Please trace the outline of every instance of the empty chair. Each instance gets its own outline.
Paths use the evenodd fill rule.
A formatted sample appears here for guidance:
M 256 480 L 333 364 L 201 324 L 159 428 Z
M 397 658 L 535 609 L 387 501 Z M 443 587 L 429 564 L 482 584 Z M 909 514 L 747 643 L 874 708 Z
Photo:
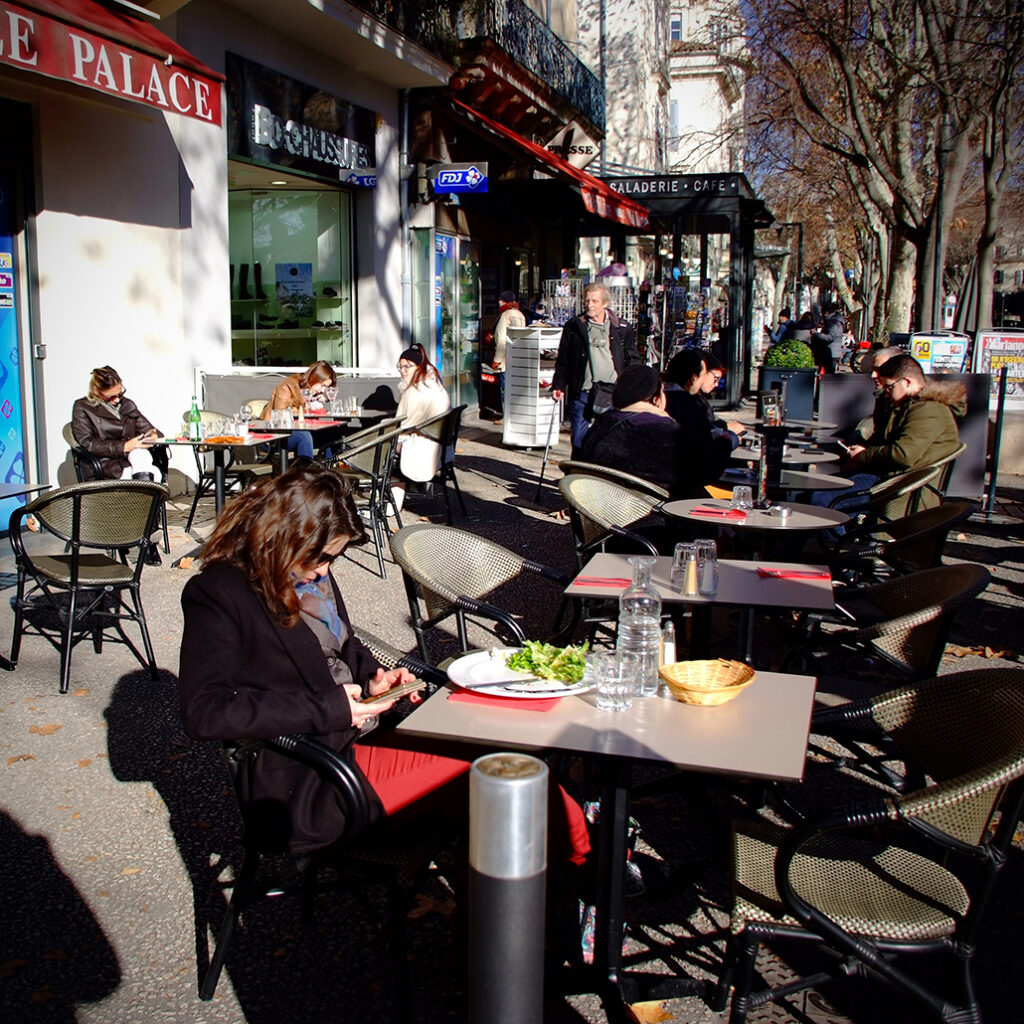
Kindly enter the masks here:
M 658 510 L 662 501 L 652 495 L 634 490 L 620 483 L 597 476 L 571 474 L 559 481 L 560 492 L 568 504 L 577 564 L 582 569 L 587 558 L 599 551 L 604 551 L 609 541 L 615 540 L 619 548 L 657 555 L 657 549 L 649 539 L 630 527 Z
M 461 651 L 470 650 L 466 617 L 484 621 L 489 632 L 495 633 L 497 626 L 503 626 L 517 643 L 522 643 L 527 637 L 517 616 L 494 603 L 490 598 L 499 587 L 526 574 L 533 574 L 552 581 L 560 593 L 570 582 L 569 577 L 552 568 L 525 558 L 485 538 L 442 524 L 416 523 L 391 536 L 392 555 L 402 569 L 412 622 L 421 658 L 430 663 L 426 642 L 427 633 L 450 617 L 455 617 Z M 566 605 L 563 601 L 549 631 L 551 642 L 566 642 L 564 638 L 571 635 L 576 623 L 575 618 L 559 628 Z
M 832 974 L 847 981 L 870 974 L 916 1000 L 938 1021 L 980 1021 L 981 1015 L 972 980 L 972 958 L 1024 803 L 1024 672 L 980 672 L 948 682 L 942 677 L 889 694 L 871 714 L 887 733 L 908 744 L 929 778 L 928 784 L 899 797 L 883 793 L 820 815 L 790 830 L 762 820 L 733 822 L 731 935 L 714 1008 L 723 1010 L 734 982 L 730 1024 L 741 1024 L 751 1009 L 819 983 Z M 763 942 L 775 947 L 792 940 L 811 941 L 831 951 L 834 970 L 753 994 L 756 953 Z M 913 957 L 932 956 L 938 969 L 927 975 L 912 971 L 906 961 Z
M 72 650 L 82 639 L 91 638 L 98 654 L 106 641 L 126 645 L 154 679 L 159 678 L 140 595 L 140 581 L 150 536 L 167 490 L 155 481 L 107 481 L 77 484 L 47 492 L 11 514 L 10 539 L 15 555 L 18 575 L 11 662 L 17 664 L 23 635 L 43 636 L 61 653 L 60 693 L 68 692 Z M 40 553 L 35 542 L 31 552 L 26 548 L 22 523 L 31 514 L 41 529 L 58 540 L 62 549 L 57 553 Z M 141 654 L 123 630 L 124 621 L 134 621 L 139 628 L 145 655 Z
M 227 491 L 241 491 L 251 485 L 255 480 L 272 472 L 272 464 L 258 460 L 256 445 L 238 445 L 232 447 L 226 452 L 225 487 Z M 191 446 L 196 460 L 197 478 L 196 489 L 185 527 L 186 532 L 190 532 L 200 499 L 215 494 L 215 474 L 213 466 L 206 463 L 211 449 L 206 445 Z M 201 422 L 207 426 L 225 417 L 225 414 L 200 409 Z M 190 412 L 186 411 L 181 419 L 187 423 Z
M 872 582 L 883 576 L 905 574 L 940 565 L 944 548 L 949 532 L 973 513 L 975 506 L 966 502 L 955 502 L 923 509 L 900 519 L 847 531 L 832 556 L 831 567 L 834 578 L 848 584 Z
M 380 577 L 387 578 L 384 556 L 388 531 L 388 518 L 393 516 L 399 528 L 402 524 L 400 512 L 395 505 L 392 489 L 392 479 L 398 442 L 401 436 L 399 428 L 378 432 L 354 447 L 345 448 L 326 463 L 351 481 L 358 510 L 369 521 L 371 537 L 374 543 Z
M 560 462 L 559 467 L 566 476 L 571 475 L 593 476 L 618 483 L 630 489 L 656 498 L 662 501 L 668 500 L 670 496 L 667 490 L 641 477 L 596 464 L 572 460 Z
M 820 616 L 811 621 L 811 634 L 795 644 L 784 661 L 786 669 L 830 676 L 861 676 L 878 686 L 889 680 L 895 682 L 925 679 L 936 675 L 957 608 L 983 591 L 991 578 L 985 567 L 969 563 L 942 566 L 890 579 L 862 589 L 838 595 L 837 612 L 847 618 L 840 624 L 823 622 Z M 832 680 L 822 683 L 819 699 L 826 699 Z

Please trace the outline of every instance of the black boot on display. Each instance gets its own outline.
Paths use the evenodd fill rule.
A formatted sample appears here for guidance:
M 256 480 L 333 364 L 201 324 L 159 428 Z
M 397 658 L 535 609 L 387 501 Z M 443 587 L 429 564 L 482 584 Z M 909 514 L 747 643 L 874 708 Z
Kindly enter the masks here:
M 234 298 L 234 286 L 235 266 L 231 263 L 229 266 L 229 298 Z
M 140 480 L 154 482 L 155 478 L 153 474 L 149 472 L 139 472 L 137 473 L 133 473 L 131 479 L 136 480 Z
M 266 298 L 262 284 L 262 265 L 259 263 L 253 264 L 254 288 L 255 293 L 254 297 L 258 300 L 262 300 Z
M 251 299 L 252 297 L 248 287 L 249 269 L 249 264 L 240 264 L 239 277 L 238 299 Z

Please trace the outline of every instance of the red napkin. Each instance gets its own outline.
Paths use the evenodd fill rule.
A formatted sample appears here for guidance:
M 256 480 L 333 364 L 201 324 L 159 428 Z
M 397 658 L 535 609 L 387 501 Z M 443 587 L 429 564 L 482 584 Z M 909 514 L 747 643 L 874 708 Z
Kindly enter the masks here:
M 758 575 L 763 578 L 792 579 L 806 579 L 810 580 L 821 579 L 831 580 L 831 575 L 829 571 L 809 570 L 789 570 L 758 567 Z
M 316 418 L 316 424 L 314 425 L 318 428 L 325 428 L 339 425 L 343 422 L 335 419 L 327 419 L 320 416 L 310 418 Z
M 558 703 L 559 697 L 527 699 L 475 693 L 460 689 L 449 694 L 448 700 L 454 702 L 460 702 L 486 705 L 491 707 L 506 708 L 515 708 L 519 710 L 542 711 L 549 711 Z
M 696 506 L 691 510 L 691 514 L 710 516 L 729 519 L 744 519 L 747 515 L 746 510 L 729 508 L 729 509 L 707 506 Z
M 591 576 L 579 576 L 573 581 L 572 585 L 591 587 L 604 587 L 620 589 L 625 589 L 630 585 L 631 581 L 623 578 L 610 578 Z

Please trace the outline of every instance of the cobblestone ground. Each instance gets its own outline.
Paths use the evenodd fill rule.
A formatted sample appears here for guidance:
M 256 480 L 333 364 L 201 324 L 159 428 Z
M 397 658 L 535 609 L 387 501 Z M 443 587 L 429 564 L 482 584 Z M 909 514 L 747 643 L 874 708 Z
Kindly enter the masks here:
M 287 901 L 268 901 L 249 914 L 212 1003 L 197 999 L 197 958 L 206 958 L 224 911 L 224 886 L 239 865 L 239 825 L 219 749 L 188 740 L 181 731 L 175 696 L 181 588 L 192 569 L 180 567 L 210 528 L 208 511 L 188 536 L 182 531 L 190 499 L 181 497 L 170 506 L 172 553 L 144 575 L 143 597 L 162 674 L 153 683 L 124 649 L 75 649 L 70 694 L 57 694 L 58 654 L 39 638 L 26 639 L 16 672 L 0 675 L 0 825 L 4 871 L 0 889 L 0 989 L 5 1021 L 109 1024 L 163 1020 L 192 1024 L 396 1021 L 385 931 L 383 893 L 372 889 L 320 898 L 312 925 L 301 928 L 297 906 Z M 648 891 L 629 900 L 625 958 L 630 968 L 715 979 L 728 929 L 728 821 L 749 811 L 750 787 L 698 776 L 657 785 L 659 774 L 640 769 L 637 778 L 648 784 L 633 803 L 643 833 L 637 856 Z M 573 566 L 568 523 L 559 514 L 558 469 L 549 463 L 541 485 L 542 451 L 511 451 L 501 446 L 497 428 L 470 418 L 459 446 L 459 475 L 469 514 L 456 524 L 567 570 Z M 993 584 L 957 621 L 943 670 L 1019 662 L 1024 555 L 1021 479 L 1006 479 L 993 517 L 972 522 L 948 544 L 948 559 L 981 561 L 993 572 Z M 415 1020 L 426 1024 L 466 1018 L 458 983 L 460 957 L 452 951 L 451 855 L 439 857 L 440 873 L 422 885 L 410 923 Z M 1021 1019 L 1015 989 L 1017 936 L 1024 914 L 1024 849 L 1014 849 L 978 953 L 978 981 L 987 1020 Z M 373 552 L 363 548 L 335 566 L 354 621 L 407 651 L 414 647 L 400 575 L 391 564 L 385 581 L 375 576 Z M 891 1022 L 923 1019 L 919 1009 L 870 985 L 809 992 L 751 1015 L 751 1022 Z M 606 1020 L 597 996 L 565 993 L 553 975 L 544 1020 L 556 1023 Z M 701 996 L 644 1003 L 635 1011 L 639 1020 L 700 1022 L 718 1020 Z M 542 588 L 511 595 L 526 608 L 529 627 L 541 632 L 557 596 Z M 758 968 L 777 981 L 814 964 L 763 954 Z M 411 495 L 407 516 L 443 521 L 443 502 Z M 6 601 L 0 611 L 0 636 L 10 635 L 13 616 Z M 564 434 L 552 460 L 569 457 Z M 450 642 L 433 648 L 438 658 L 455 650 Z M 13 568 L 10 553 L 4 550 L 0 571 Z M 721 623 L 722 640 L 734 633 L 730 623 Z

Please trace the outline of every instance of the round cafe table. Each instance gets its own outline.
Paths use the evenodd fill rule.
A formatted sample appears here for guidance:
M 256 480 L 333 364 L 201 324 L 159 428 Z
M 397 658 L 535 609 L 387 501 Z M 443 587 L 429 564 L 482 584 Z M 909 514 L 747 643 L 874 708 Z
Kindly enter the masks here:
M 782 460 L 783 465 L 792 467 L 822 464 L 841 461 L 838 453 L 816 450 L 811 451 L 800 448 L 796 449 L 790 448 L 784 452 Z M 749 462 L 758 461 L 759 455 L 746 446 L 740 446 L 731 453 L 731 459 Z
M 785 517 L 770 514 L 765 510 L 750 509 L 743 519 L 693 513 L 695 508 L 714 508 L 725 510 L 731 509 L 731 501 L 720 499 L 687 499 L 668 502 L 661 506 L 664 512 L 675 517 L 718 526 L 727 526 L 734 529 L 746 529 L 778 532 L 813 531 L 837 527 L 849 521 L 849 515 L 839 510 L 799 503 L 783 502 L 776 506 L 789 509 L 790 514 Z

